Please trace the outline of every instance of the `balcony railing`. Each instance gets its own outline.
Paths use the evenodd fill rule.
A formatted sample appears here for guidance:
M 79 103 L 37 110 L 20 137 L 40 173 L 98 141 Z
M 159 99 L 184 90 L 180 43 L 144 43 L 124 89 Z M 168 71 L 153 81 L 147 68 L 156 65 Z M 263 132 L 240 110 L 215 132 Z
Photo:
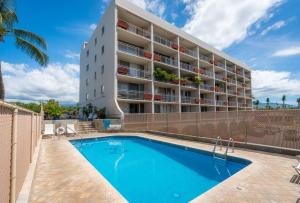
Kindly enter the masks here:
M 119 41 L 118 44 L 118 48 L 120 51 L 130 53 L 130 54 L 146 58 L 150 59 L 152 58 L 152 54 L 150 52 L 135 46 L 122 42 Z
M 237 102 L 235 101 L 229 101 L 228 104 L 228 106 L 232 106 L 236 107 L 237 106 Z
M 222 62 L 215 61 L 214 65 L 215 63 L 215 67 L 216 66 L 220 67 L 224 69 L 225 69 L 225 64 L 221 63 Z
M 246 104 L 244 103 L 238 103 L 238 107 L 242 108 L 246 107 Z
M 181 103 L 190 104 L 199 104 L 200 102 L 199 98 L 194 97 L 182 96 L 181 97 Z
M 118 69 L 118 74 L 125 75 L 133 77 L 140 78 L 151 79 L 151 75 L 149 72 L 145 72 L 145 71 L 140 69 L 124 66 L 119 64 Z
M 173 58 L 168 57 L 158 54 L 154 54 L 154 60 L 159 62 L 167 64 L 173 66 L 177 67 L 178 65 L 178 64 L 177 60 L 171 59 Z
M 232 95 L 236 95 L 236 91 L 231 89 L 227 89 L 227 93 Z
M 214 100 L 203 98 L 200 99 L 200 104 L 203 105 L 214 105 Z
M 215 92 L 225 93 L 225 91 L 226 93 L 225 88 L 217 86 L 215 86 Z
M 216 100 L 216 105 L 221 106 L 227 106 L 227 101 L 223 100 Z
M 201 75 L 203 75 L 213 78 L 214 77 L 214 73 L 211 71 L 206 70 L 204 69 L 200 69 L 200 71 L 199 71 Z
M 237 95 L 241 97 L 245 96 L 244 92 L 237 92 Z
M 154 99 L 155 101 L 166 102 L 176 102 L 178 97 L 173 95 L 163 94 L 156 94 L 154 95 Z
M 234 67 L 226 66 L 227 71 L 229 71 L 233 73 L 235 73 L 235 68 Z
M 199 55 L 199 59 L 204 61 L 209 62 L 210 60 L 210 58 L 204 55 L 200 54 Z
M 197 70 L 197 67 L 191 65 L 183 62 L 180 62 L 180 66 L 182 70 L 183 69 L 193 72 L 197 72 L 198 68 Z
M 149 39 L 151 38 L 150 32 L 134 25 L 123 20 L 120 20 L 119 18 L 118 22 L 118 26 L 124 29 L 134 33 L 138 35 L 142 36 Z
M 191 56 L 197 58 L 197 52 L 192 50 L 185 47 L 181 47 L 179 48 L 180 52 L 181 52 Z
M 239 69 L 237 69 L 236 72 L 237 75 L 243 76 L 243 71 Z
M 224 75 L 219 74 L 215 74 L 215 78 L 218 80 L 225 81 L 226 79 Z
M 196 88 L 200 87 L 199 86 L 198 84 L 192 81 L 188 80 L 187 79 L 185 83 L 182 83 L 181 81 L 182 86 Z
M 152 94 L 148 92 L 143 91 L 139 91 L 124 89 L 118 89 L 118 98 L 123 99 L 141 100 L 147 100 L 151 101 L 152 99 Z
M 237 81 L 237 85 L 242 86 L 243 88 L 244 84 L 244 83 L 240 81 Z
M 173 49 L 177 49 L 176 50 L 178 49 L 178 45 L 174 42 L 172 42 L 172 41 L 165 38 L 161 37 L 157 35 L 154 35 L 154 41 L 161 44 L 169 47 Z
M 231 78 L 227 78 L 227 82 L 234 84 L 236 84 L 236 80 Z
M 205 90 L 214 91 L 214 86 L 207 84 L 200 84 L 200 88 Z
M 244 74 L 244 77 L 248 79 L 251 79 L 251 75 L 249 74 Z

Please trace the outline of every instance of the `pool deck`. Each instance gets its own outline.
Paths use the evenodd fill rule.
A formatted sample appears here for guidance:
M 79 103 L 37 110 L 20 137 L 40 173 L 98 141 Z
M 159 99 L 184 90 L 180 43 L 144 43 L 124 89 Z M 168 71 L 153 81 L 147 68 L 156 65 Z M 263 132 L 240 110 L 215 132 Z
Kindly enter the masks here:
M 126 200 L 68 141 L 70 138 L 60 137 L 62 138 L 43 139 L 41 143 L 41 147 L 29 202 L 35 203 L 42 202 L 69 203 L 74 202 L 79 203 L 83 202 L 88 203 L 94 203 L 105 202 L 109 203 L 116 202 L 126 202 Z M 229 149 L 229 155 L 244 158 L 252 161 L 252 164 L 193 200 L 192 202 L 225 203 L 247 203 L 274 202 L 295 203 L 300 197 L 300 179 L 293 168 L 298 162 L 293 157 L 256 151 L 240 149 L 235 149 L 233 154 Z M 211 151 L 213 146 L 208 144 L 177 139 L 147 134 L 138 133 L 139 136 L 177 144 Z M 109 134 L 103 134 L 99 133 L 96 135 L 90 135 L 86 137 L 101 137 Z M 122 135 L 122 133 L 114 133 L 114 135 Z M 130 133 L 131 136 L 136 133 Z M 293 180 L 297 180 L 298 184 Z

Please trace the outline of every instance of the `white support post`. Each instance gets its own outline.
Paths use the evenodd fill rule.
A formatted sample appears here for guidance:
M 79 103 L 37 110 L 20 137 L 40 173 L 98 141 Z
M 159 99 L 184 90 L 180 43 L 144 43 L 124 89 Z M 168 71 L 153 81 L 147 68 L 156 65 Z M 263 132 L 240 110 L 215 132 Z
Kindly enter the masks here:
M 11 159 L 11 166 L 10 191 L 10 203 L 15 203 L 16 201 L 16 175 L 17 151 L 17 138 L 18 114 L 18 109 L 14 109 L 13 116 L 12 135 L 12 140 Z

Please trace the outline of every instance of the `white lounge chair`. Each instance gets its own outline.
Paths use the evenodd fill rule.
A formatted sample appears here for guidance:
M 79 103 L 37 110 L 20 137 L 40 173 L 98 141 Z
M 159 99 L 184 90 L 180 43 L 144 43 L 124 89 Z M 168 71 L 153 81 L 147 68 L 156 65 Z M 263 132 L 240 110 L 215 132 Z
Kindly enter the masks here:
M 77 134 L 77 130 L 76 132 L 74 124 L 67 124 L 66 131 L 67 131 L 67 135 L 76 135 Z
M 43 135 L 48 136 L 54 135 L 55 134 L 54 129 L 54 124 L 45 124 L 45 129 Z
M 297 175 L 300 175 L 300 163 L 298 163 L 299 164 L 295 167 L 295 171 L 299 174 Z

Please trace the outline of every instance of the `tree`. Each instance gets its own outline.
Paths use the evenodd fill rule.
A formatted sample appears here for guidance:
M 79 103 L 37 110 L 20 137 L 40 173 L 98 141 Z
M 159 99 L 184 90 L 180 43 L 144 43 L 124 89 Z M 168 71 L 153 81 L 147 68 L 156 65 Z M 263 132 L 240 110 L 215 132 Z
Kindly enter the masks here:
M 270 100 L 271 99 L 267 98 L 266 97 L 267 109 L 270 109 Z
M 300 98 L 297 98 L 298 107 L 300 110 Z
M 257 100 L 253 102 L 256 107 L 257 110 L 258 108 L 260 102 L 261 101 Z
M 52 99 L 53 100 L 49 100 L 44 106 L 44 110 L 46 118 L 51 119 L 51 118 L 53 119 L 57 119 L 63 114 L 64 110 L 60 105 L 59 102 L 56 101 Z
M 282 98 L 282 107 L 285 108 L 286 95 L 283 95 Z
M 15 105 L 28 109 L 37 113 L 40 113 L 41 107 L 41 105 L 36 103 L 28 103 L 16 102 Z
M 0 0 L 0 43 L 3 43 L 5 37 L 13 37 L 15 40 L 15 46 L 25 53 L 41 65 L 46 66 L 48 62 L 48 55 L 44 52 L 47 48 L 47 45 L 44 39 L 36 34 L 22 29 L 15 28 L 15 24 L 18 24 L 18 18 L 16 14 L 14 5 L 16 0 Z M 1 69 L 1 61 L 0 64 L 0 100 L 4 100 L 5 93 L 4 86 Z

